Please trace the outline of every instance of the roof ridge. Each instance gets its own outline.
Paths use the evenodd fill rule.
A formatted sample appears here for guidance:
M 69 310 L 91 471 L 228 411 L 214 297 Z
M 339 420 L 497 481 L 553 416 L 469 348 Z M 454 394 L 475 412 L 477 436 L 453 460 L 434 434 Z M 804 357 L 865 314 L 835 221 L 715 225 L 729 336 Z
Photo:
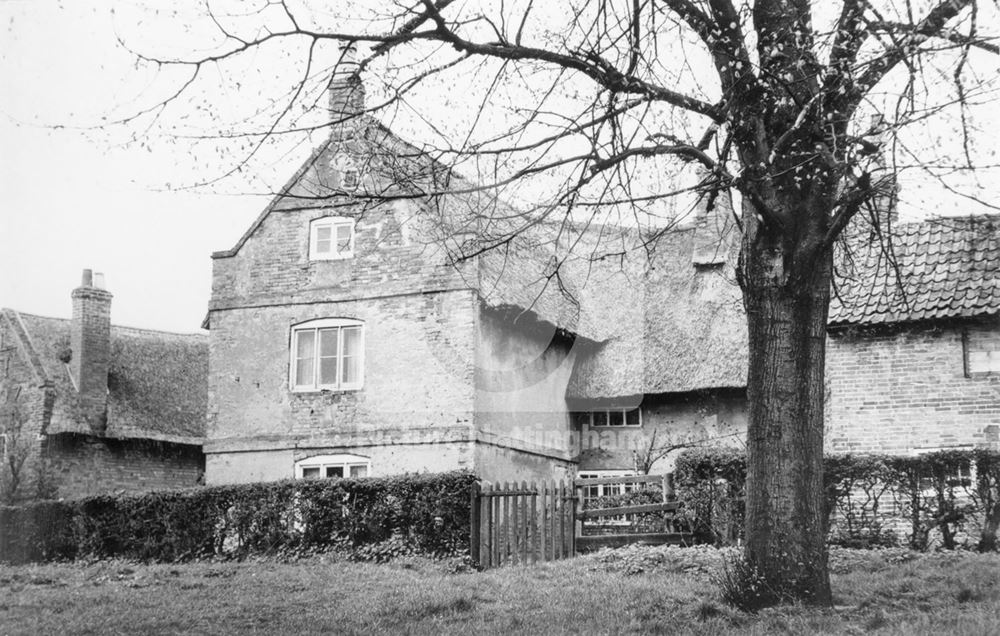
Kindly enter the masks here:
M 142 327 L 136 327 L 125 325 L 112 323 L 111 328 L 121 330 L 143 332 L 171 335 L 184 337 L 207 338 L 206 334 L 195 332 L 181 332 Z M 4 312 L 10 311 L 19 317 L 23 315 L 35 318 L 57 321 L 65 323 L 70 323 L 73 318 L 67 318 L 50 316 L 28 312 L 23 312 L 10 308 L 3 308 Z

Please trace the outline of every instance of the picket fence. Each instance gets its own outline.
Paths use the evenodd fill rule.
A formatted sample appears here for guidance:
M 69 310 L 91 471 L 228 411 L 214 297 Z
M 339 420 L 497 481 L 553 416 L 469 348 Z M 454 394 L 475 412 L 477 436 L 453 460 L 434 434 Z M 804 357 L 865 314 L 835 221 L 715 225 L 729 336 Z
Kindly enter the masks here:
M 529 564 L 566 558 L 604 546 L 620 546 L 632 543 L 661 544 L 665 543 L 682 544 L 692 542 L 693 536 L 686 528 L 679 514 L 683 504 L 674 500 L 671 475 L 636 475 L 566 481 L 474 484 L 471 491 L 470 524 L 470 551 L 472 558 L 486 568 L 509 564 Z M 586 489 L 595 486 L 634 487 L 652 483 L 660 484 L 663 499 L 661 503 L 594 509 L 584 508 Z M 603 518 L 621 519 L 625 515 L 637 515 L 647 513 L 665 513 L 664 532 L 617 532 L 614 526 L 604 526 L 600 534 L 587 534 L 585 528 Z

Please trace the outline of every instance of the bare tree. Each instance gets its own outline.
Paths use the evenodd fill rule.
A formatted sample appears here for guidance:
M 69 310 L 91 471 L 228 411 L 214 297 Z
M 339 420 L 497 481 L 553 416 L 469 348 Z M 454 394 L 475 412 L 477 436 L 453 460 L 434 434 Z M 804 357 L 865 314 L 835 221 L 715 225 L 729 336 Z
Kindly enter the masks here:
M 478 247 L 491 250 L 541 222 L 600 224 L 631 219 L 645 230 L 679 188 L 671 177 L 686 162 L 700 166 L 710 175 L 699 184 L 710 203 L 723 191 L 737 192 L 743 205 L 735 220 L 743 234 L 737 270 L 747 317 L 750 350 L 746 558 L 783 597 L 824 605 L 831 602 L 823 528 L 822 475 L 825 335 L 834 269 L 834 245 L 852 220 L 864 215 L 878 234 L 886 229 L 875 205 L 900 169 L 924 169 L 934 178 L 974 166 L 983 151 L 972 124 L 975 107 L 995 86 L 996 73 L 976 67 L 995 64 L 997 44 L 980 30 L 980 13 L 996 9 L 973 0 L 844 1 L 837 3 L 796 0 L 620 0 L 477 3 L 430 0 L 391 3 L 384 6 L 317 7 L 280 0 L 227 11 L 221 2 L 203 6 L 217 36 L 208 49 L 203 39 L 190 56 L 164 55 L 134 45 L 143 59 L 184 75 L 178 88 L 143 115 L 158 116 L 232 63 L 253 67 L 252 57 L 277 49 L 300 58 L 294 65 L 299 77 L 287 94 L 274 94 L 266 126 L 236 132 L 251 140 L 249 158 L 276 132 L 308 128 L 295 110 L 329 72 L 320 62 L 325 45 L 351 43 L 370 47 L 360 66 L 381 82 L 368 112 L 425 124 L 424 150 L 446 165 L 478 176 L 480 185 L 507 196 L 529 191 L 532 204 Z M 960 150 L 955 158 L 922 153 L 902 131 L 936 117 L 954 117 Z M 871 137 L 870 116 L 882 116 L 881 138 Z
M 706 430 L 700 427 L 683 433 L 673 433 L 667 432 L 660 436 L 663 431 L 654 429 L 648 438 L 633 453 L 635 469 L 638 474 L 649 474 L 655 464 L 661 460 L 668 458 L 671 454 L 677 451 L 710 446 L 734 441 L 742 441 L 741 433 L 732 433 L 724 435 L 712 435 Z
M 0 453 L 0 500 L 11 504 L 22 494 L 20 490 L 25 477 L 23 473 L 30 449 L 24 428 L 29 416 L 20 400 L 21 390 L 9 391 L 0 397 Z

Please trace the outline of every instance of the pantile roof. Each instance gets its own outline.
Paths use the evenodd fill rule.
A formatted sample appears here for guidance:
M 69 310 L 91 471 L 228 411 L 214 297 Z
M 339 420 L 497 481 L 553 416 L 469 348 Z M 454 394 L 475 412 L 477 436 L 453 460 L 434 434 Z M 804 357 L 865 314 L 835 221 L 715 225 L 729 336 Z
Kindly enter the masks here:
M 840 268 L 831 304 L 829 322 L 831 326 L 868 325 L 1000 315 L 1000 215 L 971 216 L 933 219 L 924 222 L 902 225 L 892 237 L 891 252 L 876 245 L 861 251 L 852 263 L 848 261 Z

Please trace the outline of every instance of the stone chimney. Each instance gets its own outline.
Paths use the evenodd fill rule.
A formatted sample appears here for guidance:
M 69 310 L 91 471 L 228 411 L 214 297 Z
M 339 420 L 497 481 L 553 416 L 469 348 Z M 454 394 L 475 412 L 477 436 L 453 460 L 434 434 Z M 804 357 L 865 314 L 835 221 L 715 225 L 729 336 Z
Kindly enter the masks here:
M 111 348 L 110 343 L 110 311 L 112 294 L 105 290 L 103 274 L 95 274 L 89 269 L 84 269 L 81 286 L 72 291 L 72 316 L 70 332 L 70 344 L 71 348 L 70 371 L 79 395 L 79 402 L 82 416 L 95 432 L 102 432 L 106 427 L 106 411 Z
M 720 189 L 713 194 L 710 185 L 702 188 L 695 212 L 694 248 L 692 256 L 692 264 L 696 266 L 712 266 L 725 264 L 737 233 L 734 220 L 732 199 L 728 188 Z M 699 182 L 710 183 L 714 178 L 703 168 L 698 171 Z
M 365 90 L 360 75 L 360 67 L 356 57 L 356 47 L 353 43 L 342 46 L 340 58 L 334 69 L 328 88 L 331 119 L 334 124 L 349 121 L 362 113 L 365 108 Z

